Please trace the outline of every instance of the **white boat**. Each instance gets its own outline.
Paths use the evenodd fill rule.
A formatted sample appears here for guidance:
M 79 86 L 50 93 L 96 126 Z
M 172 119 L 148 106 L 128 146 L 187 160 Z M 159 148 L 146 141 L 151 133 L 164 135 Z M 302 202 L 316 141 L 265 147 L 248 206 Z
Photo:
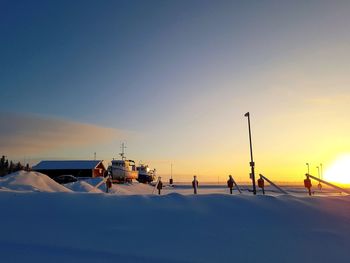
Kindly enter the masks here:
M 138 177 L 138 171 L 136 170 L 136 166 L 134 161 L 132 160 L 127 160 L 125 156 L 124 155 L 124 149 L 125 147 L 123 143 L 122 146 L 122 153 L 120 153 L 120 154 L 122 158 L 121 160 L 112 160 L 110 165 L 107 170 L 112 179 L 112 182 L 115 183 L 131 182 L 133 179 L 137 179 Z
M 155 177 L 156 170 L 154 169 L 151 170 L 148 165 L 142 164 L 141 164 L 136 168 L 138 172 L 138 176 L 137 181 L 139 181 L 141 183 L 149 183 L 153 181 L 154 181 Z

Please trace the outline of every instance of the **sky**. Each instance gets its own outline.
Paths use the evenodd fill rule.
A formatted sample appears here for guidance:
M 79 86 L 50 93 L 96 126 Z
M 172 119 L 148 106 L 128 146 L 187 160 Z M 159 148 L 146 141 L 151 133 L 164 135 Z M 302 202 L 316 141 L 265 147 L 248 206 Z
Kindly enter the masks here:
M 94 154 L 107 162 L 119 155 L 121 142 L 126 142 L 126 156 L 138 162 L 145 162 L 157 169 L 159 175 L 168 178 L 172 162 L 174 178 L 181 181 L 190 180 L 194 174 L 202 181 L 224 181 L 230 173 L 239 181 L 249 181 L 249 145 L 246 112 L 251 114 L 253 149 L 257 172 L 279 182 L 301 182 L 306 171 L 306 162 L 310 163 L 311 173 L 316 174 L 316 166 L 322 163 L 325 170 L 340 157 L 350 153 L 349 119 L 350 111 L 350 1 L 344 1 L 106 1 L 8 1 L 0 0 L 0 68 L 1 92 L 0 115 L 0 152 L 11 159 L 34 164 L 43 159 L 93 159 Z

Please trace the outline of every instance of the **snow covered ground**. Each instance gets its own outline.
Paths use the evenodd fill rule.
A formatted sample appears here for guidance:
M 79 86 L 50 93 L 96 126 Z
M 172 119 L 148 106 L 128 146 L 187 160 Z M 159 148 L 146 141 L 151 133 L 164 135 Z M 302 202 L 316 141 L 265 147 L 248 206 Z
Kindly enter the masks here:
M 0 190 L 19 191 L 26 191 L 30 192 L 34 191 L 43 192 L 70 192 L 72 191 L 63 186 L 57 183 L 47 176 L 41 173 L 37 172 L 30 172 L 21 171 L 14 173 L 4 177 L 0 178 Z
M 44 175 L 21 172 L 0 179 L 0 224 L 1 228 L 0 243 L 0 262 L 270 262 L 348 262 L 350 255 L 350 196 L 330 196 L 326 194 L 309 197 L 300 189 L 290 195 L 282 195 L 272 192 L 265 196 L 253 196 L 249 193 L 229 195 L 225 187 L 203 187 L 199 189 L 200 195 L 192 195 L 189 187 L 184 185 L 171 188 L 165 188 L 162 197 L 152 193 L 153 187 L 140 184 L 116 185 L 110 194 L 103 193 L 103 186 L 99 189 L 94 189 L 93 194 L 87 193 L 101 179 L 93 179 L 64 186 L 59 185 Z

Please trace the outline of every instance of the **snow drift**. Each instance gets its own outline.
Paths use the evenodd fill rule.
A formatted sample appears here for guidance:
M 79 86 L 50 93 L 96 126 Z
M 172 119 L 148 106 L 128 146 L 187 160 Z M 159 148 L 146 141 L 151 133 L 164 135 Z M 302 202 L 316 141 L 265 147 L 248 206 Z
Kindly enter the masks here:
M 149 195 L 153 193 L 154 187 L 150 185 L 137 182 L 132 183 L 118 184 L 113 184 L 111 189 L 109 190 L 109 194 L 124 195 Z M 75 192 L 92 192 L 90 193 L 96 192 L 100 193 L 102 192 L 106 192 L 106 187 L 105 183 L 101 184 L 97 189 L 96 186 L 104 179 L 102 177 L 98 177 L 94 178 L 85 178 L 74 183 L 64 185 Z
M 103 192 L 101 189 L 97 188 L 90 184 L 86 181 L 81 180 L 79 181 L 67 184 L 65 184 L 65 187 L 70 189 L 71 190 L 75 192 L 82 192 L 97 193 L 101 193 Z
M 13 173 L 1 178 L 0 179 L 0 190 L 23 191 L 56 192 L 70 192 L 72 191 L 54 181 L 46 175 L 38 172 L 33 172 L 19 171 L 14 173 Z
M 95 187 L 104 179 L 100 177 L 96 178 L 81 178 L 76 182 L 65 184 L 63 185 L 59 184 L 46 175 L 38 172 L 32 172 L 21 171 L 7 175 L 2 178 L 0 176 L 0 190 L 11 191 L 40 192 L 66 192 L 105 193 L 106 187 L 104 183 L 97 188 Z M 131 184 L 113 184 L 112 189 L 110 189 L 110 194 L 125 195 L 145 195 L 152 194 L 153 186 L 148 185 L 135 182 Z
M 137 182 L 133 182 L 132 184 L 126 183 L 128 184 L 113 184 L 113 185 L 110 192 L 119 195 L 136 195 L 134 194 L 143 195 L 151 195 L 153 192 L 154 187 L 150 185 Z
M 350 256 L 349 246 L 350 242 L 350 197 L 315 197 L 230 195 L 215 194 L 207 195 L 188 195 L 170 194 L 163 196 L 123 196 L 102 194 L 24 193 L 15 193 L 2 191 L 0 195 L 0 204 L 2 233 L 0 237 L 0 254 L 3 262 L 79 262 L 83 263 L 98 262 L 221 262 L 236 262 L 297 263 L 308 262 L 329 263 L 346 262 Z

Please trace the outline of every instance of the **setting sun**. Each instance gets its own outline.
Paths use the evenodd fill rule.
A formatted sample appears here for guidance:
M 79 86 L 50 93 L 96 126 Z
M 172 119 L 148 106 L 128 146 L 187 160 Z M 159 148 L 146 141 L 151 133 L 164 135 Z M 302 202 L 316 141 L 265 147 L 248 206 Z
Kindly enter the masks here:
M 345 155 L 340 157 L 332 163 L 330 167 L 325 171 L 324 179 L 331 182 L 345 184 L 350 184 L 350 155 Z

